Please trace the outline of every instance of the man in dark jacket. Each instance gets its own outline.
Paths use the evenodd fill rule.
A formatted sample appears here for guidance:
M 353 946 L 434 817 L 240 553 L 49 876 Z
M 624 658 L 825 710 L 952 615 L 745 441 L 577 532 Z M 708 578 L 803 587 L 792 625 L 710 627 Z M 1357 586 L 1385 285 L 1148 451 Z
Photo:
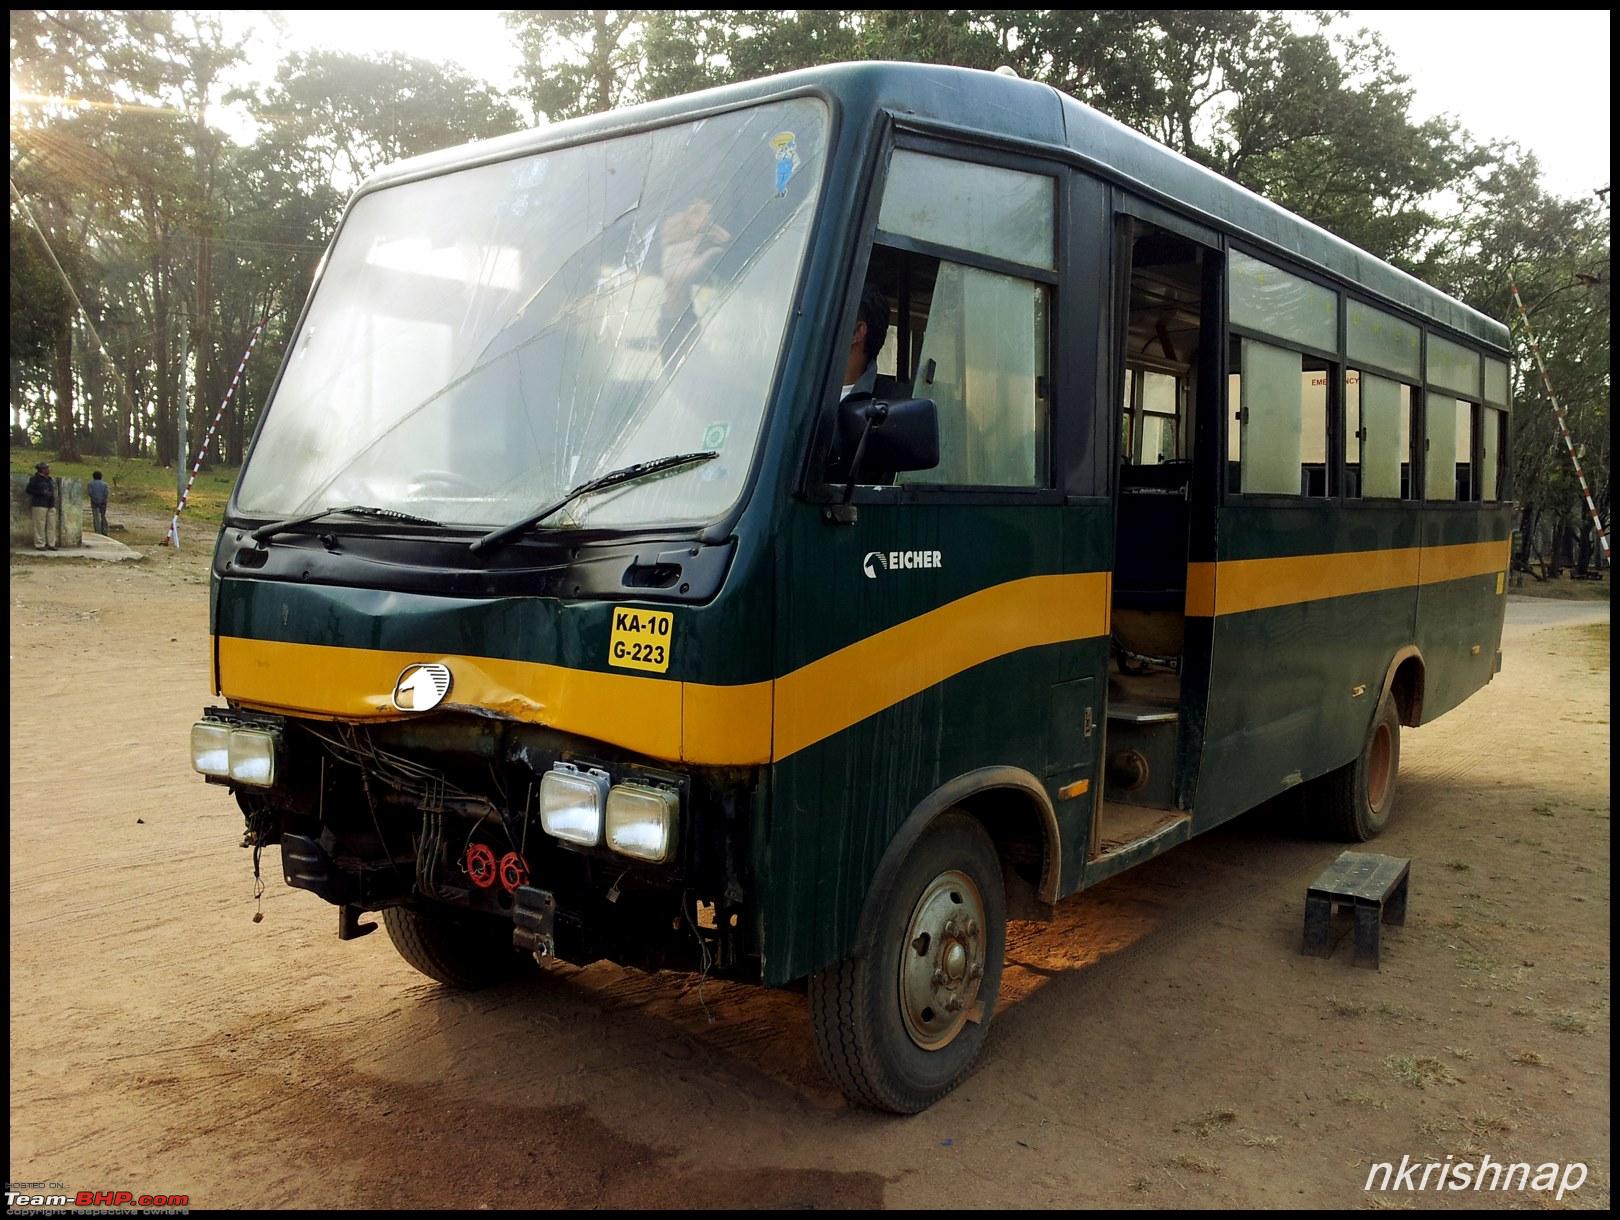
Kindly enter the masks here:
M 34 550 L 56 550 L 55 546 L 48 544 L 48 523 L 50 510 L 55 506 L 55 490 L 48 463 L 41 462 L 36 465 L 36 473 L 29 479 L 26 489 L 30 502 L 30 509 L 34 533 Z

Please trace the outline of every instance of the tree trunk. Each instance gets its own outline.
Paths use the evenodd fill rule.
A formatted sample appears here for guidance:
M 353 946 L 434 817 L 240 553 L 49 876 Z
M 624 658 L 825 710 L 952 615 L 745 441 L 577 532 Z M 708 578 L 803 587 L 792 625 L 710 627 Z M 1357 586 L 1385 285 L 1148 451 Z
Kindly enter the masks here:
M 154 253 L 155 297 L 155 311 L 156 409 L 154 446 L 156 465 L 165 466 L 174 463 L 176 446 L 175 433 L 176 426 L 174 390 L 175 377 L 171 359 L 171 338 L 169 332 L 169 306 L 168 285 L 160 256 Z
M 56 431 L 57 453 L 60 460 L 75 462 L 81 459 L 74 419 L 74 402 L 73 347 L 72 338 L 73 320 L 70 314 L 65 316 L 55 344 L 54 388 L 56 395 Z
M 133 434 L 136 423 L 132 409 L 136 392 L 136 356 L 132 348 L 125 357 L 124 376 L 124 394 L 118 405 L 118 431 L 117 452 L 119 457 L 128 458 L 135 454 L 136 448 Z

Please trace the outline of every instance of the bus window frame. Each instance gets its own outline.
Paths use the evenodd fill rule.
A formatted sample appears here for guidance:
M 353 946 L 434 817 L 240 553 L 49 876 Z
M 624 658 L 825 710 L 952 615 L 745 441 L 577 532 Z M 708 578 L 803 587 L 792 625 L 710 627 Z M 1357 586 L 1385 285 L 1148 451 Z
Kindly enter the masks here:
M 1346 354 L 1342 361 L 1341 378 L 1350 368 L 1404 385 L 1411 391 L 1411 399 L 1407 453 L 1410 483 L 1408 488 L 1418 493 L 1400 497 L 1342 497 L 1342 503 L 1364 503 L 1386 507 L 1399 504 L 1428 504 L 1422 493 L 1422 457 L 1426 452 L 1426 418 L 1423 408 L 1426 385 L 1423 376 L 1429 325 L 1425 319 L 1400 307 L 1363 293 L 1346 289 L 1341 295 L 1344 303 L 1340 320 L 1340 347 Z M 1416 382 L 1410 373 L 1397 371 L 1370 361 L 1348 359 L 1348 304 L 1353 300 L 1367 308 L 1380 311 L 1416 327 L 1419 333 L 1418 374 Z M 1416 443 L 1421 438 L 1425 444 Z
M 853 505 L 912 504 L 1061 504 L 1074 501 L 1066 486 L 1069 466 L 1065 447 L 1073 443 L 1072 431 L 1082 420 L 1060 421 L 1060 406 L 1085 399 L 1075 377 L 1065 332 L 1075 315 L 1062 288 L 1073 268 L 1071 244 L 1076 238 L 1071 220 L 1073 166 L 1059 156 L 1038 156 L 1026 147 L 997 139 L 987 133 L 975 140 L 970 132 L 940 135 L 899 128 L 888 114 L 877 163 L 866 192 L 855 254 L 850 261 L 839 335 L 852 329 L 874 246 L 880 245 L 914 255 L 940 259 L 1046 285 L 1048 289 L 1046 431 L 1042 452 L 1044 482 L 1034 486 L 998 485 L 856 484 L 849 501 Z M 895 150 L 902 149 L 954 160 L 1043 175 L 1053 179 L 1054 268 L 1050 270 L 882 231 L 877 224 Z M 845 488 L 823 478 L 838 403 L 824 400 L 842 384 L 840 364 L 847 350 L 836 342 L 829 356 L 825 386 L 799 484 L 798 496 L 816 504 L 842 502 Z
M 1424 493 L 1428 461 L 1428 344 L 1431 333 L 1481 356 L 1481 391 L 1471 399 L 1474 409 L 1472 461 L 1477 494 L 1482 461 L 1483 361 L 1492 358 L 1508 362 L 1511 398 L 1511 355 L 1458 332 L 1451 331 L 1402 306 L 1375 296 L 1271 249 L 1228 235 L 1222 246 L 1223 261 L 1234 250 L 1335 292 L 1338 298 L 1338 353 L 1230 324 L 1228 292 L 1219 303 L 1224 333 L 1221 379 L 1224 394 L 1229 383 L 1231 340 L 1248 338 L 1328 361 L 1338 372 L 1329 381 L 1328 452 L 1329 494 L 1319 497 L 1273 493 L 1246 493 L 1229 489 L 1225 466 L 1236 407 L 1225 401 L 1219 437 L 1222 476 L 1218 485 L 1221 506 L 1242 505 L 1273 508 L 1364 505 L 1373 509 L 1405 504 L 1425 509 L 1462 510 L 1512 502 L 1506 483 L 1500 500 L 1429 500 Z M 1344 375 L 1350 367 L 1409 386 L 1411 391 L 1410 486 L 1417 493 L 1400 499 L 1355 497 L 1345 495 Z M 1419 328 L 1419 379 L 1366 360 L 1352 364 L 1347 357 L 1348 305 L 1351 300 L 1386 313 Z M 1499 453 L 1498 464 L 1511 470 L 1509 454 Z M 1510 404 L 1497 407 L 1511 418 Z
M 1305 265 L 1248 242 L 1228 237 L 1222 248 L 1223 266 L 1229 266 L 1232 252 L 1240 253 L 1333 292 L 1337 300 L 1337 335 L 1338 353 L 1230 323 L 1231 279 L 1228 275 L 1220 306 L 1223 328 L 1221 383 L 1223 398 L 1222 423 L 1219 440 L 1220 468 L 1219 492 L 1221 505 L 1285 508 L 1318 508 L 1328 504 L 1341 505 L 1358 501 L 1344 496 L 1344 386 L 1347 305 L 1344 285 Z M 1232 340 L 1245 338 L 1322 360 L 1330 366 L 1327 372 L 1325 462 L 1327 478 L 1326 494 L 1319 496 L 1286 493 L 1233 491 L 1229 485 L 1230 430 L 1236 423 L 1236 406 L 1229 399 L 1230 355 Z
M 1159 411 L 1149 411 L 1143 403 L 1145 384 L 1139 379 L 1134 383 L 1130 407 L 1132 426 L 1131 452 L 1122 454 L 1121 465 L 1140 466 L 1141 421 L 1148 415 L 1174 420 L 1178 451 L 1191 449 L 1187 439 L 1187 429 L 1190 424 L 1188 402 L 1189 383 L 1194 379 L 1181 369 L 1166 362 L 1147 357 L 1135 357 L 1127 360 L 1126 371 L 1149 372 L 1171 377 L 1176 383 L 1176 413 L 1172 416 Z M 1179 452 L 1177 460 L 1188 460 L 1188 452 Z M 1126 408 L 1122 403 L 1119 410 L 1123 414 Z M 1191 369 L 1195 376 L 1197 369 L 1196 364 Z

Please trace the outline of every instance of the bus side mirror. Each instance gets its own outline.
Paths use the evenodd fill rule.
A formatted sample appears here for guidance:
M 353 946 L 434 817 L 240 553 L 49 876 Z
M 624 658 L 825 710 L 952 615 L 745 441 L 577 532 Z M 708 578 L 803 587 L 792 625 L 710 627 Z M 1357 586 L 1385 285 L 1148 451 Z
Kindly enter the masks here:
M 937 407 L 930 399 L 903 399 L 891 402 L 869 398 L 855 398 L 841 404 L 839 414 L 840 449 L 852 456 L 846 474 L 852 484 L 863 474 L 890 474 L 903 471 L 932 469 L 939 463 Z

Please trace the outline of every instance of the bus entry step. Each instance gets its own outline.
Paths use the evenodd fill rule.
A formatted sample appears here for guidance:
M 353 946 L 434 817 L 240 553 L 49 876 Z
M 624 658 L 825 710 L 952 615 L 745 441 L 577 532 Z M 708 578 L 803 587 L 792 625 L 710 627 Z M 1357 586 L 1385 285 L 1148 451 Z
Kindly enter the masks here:
M 1332 954 L 1331 918 L 1334 906 L 1351 909 L 1354 922 L 1354 965 L 1379 969 L 1381 925 L 1401 926 L 1405 923 L 1410 859 L 1371 853 L 1345 851 L 1317 877 L 1307 890 L 1302 948 L 1303 954 L 1326 957 Z

